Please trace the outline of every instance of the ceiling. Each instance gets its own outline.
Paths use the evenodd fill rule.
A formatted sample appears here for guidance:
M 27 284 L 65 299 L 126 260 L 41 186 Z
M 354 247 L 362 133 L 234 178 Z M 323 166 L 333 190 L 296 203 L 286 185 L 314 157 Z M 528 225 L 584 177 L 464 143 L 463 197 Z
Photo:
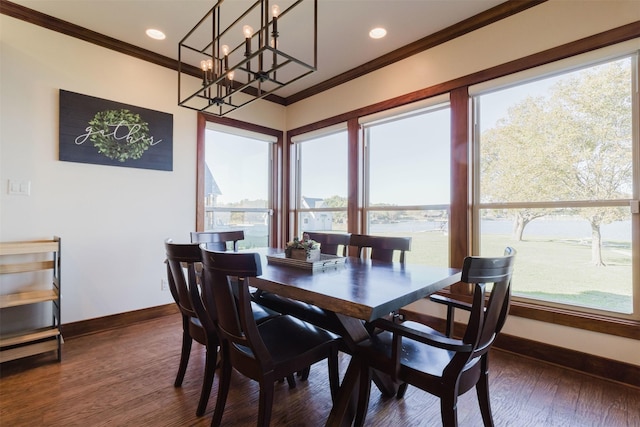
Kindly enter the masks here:
M 501 4 L 505 0 L 318 0 L 318 71 L 278 91 L 279 96 L 286 97 L 326 81 L 400 48 Z M 214 0 L 10 0 L 17 4 L 170 58 L 177 59 L 179 42 L 214 5 Z M 368 32 L 376 26 L 384 26 L 389 31 L 385 38 L 377 40 L 369 39 Z M 144 34 L 147 28 L 155 28 L 163 31 L 167 37 L 162 41 L 152 40 Z M 242 3 L 248 6 L 252 3 L 246 0 L 224 0 L 230 3 Z

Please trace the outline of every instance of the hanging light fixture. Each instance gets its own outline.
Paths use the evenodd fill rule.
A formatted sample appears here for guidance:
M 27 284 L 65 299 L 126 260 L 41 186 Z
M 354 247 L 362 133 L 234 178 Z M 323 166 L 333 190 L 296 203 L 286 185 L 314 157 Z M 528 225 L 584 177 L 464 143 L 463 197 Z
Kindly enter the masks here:
M 213 7 L 179 43 L 178 86 L 179 106 L 222 116 L 254 101 L 265 97 L 317 70 L 317 0 L 276 0 L 281 4 L 269 4 L 269 0 L 257 0 L 246 10 L 239 8 L 248 3 L 232 0 L 218 0 Z

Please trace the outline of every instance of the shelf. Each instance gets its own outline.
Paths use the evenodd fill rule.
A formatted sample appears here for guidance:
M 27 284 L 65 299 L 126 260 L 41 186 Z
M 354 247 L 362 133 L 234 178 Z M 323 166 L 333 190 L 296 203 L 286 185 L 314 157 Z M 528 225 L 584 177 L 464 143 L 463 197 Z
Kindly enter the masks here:
M 45 341 L 1 351 L 0 354 L 0 363 L 47 352 L 59 350 L 59 345 L 56 339 Z
M 4 242 L 0 243 L 0 255 L 15 255 L 39 253 L 53 252 L 57 252 L 59 249 L 57 241 L 47 240 L 38 240 L 40 241 L 17 242 Z
M 29 342 L 42 340 L 48 338 L 56 337 L 60 334 L 60 330 L 56 328 L 41 328 L 43 329 L 32 330 L 27 333 L 22 333 L 4 336 L 0 338 L 0 347 L 7 347 L 27 343 Z
M 0 363 L 50 351 L 57 351 L 58 361 L 61 361 L 61 350 L 62 338 L 60 326 L 60 264 L 61 239 L 55 236 L 53 239 L 16 242 L 0 242 L 0 256 L 6 256 L 0 264 L 0 274 L 27 273 L 31 276 L 21 276 L 32 282 L 28 285 L 22 285 L 17 291 L 0 295 L 0 309 L 46 303 L 52 304 L 52 312 L 51 321 L 41 327 L 29 327 L 29 322 L 19 310 L 3 317 L 3 322 L 9 330 L 18 329 L 11 333 L 0 336 Z M 50 270 L 51 274 L 47 280 L 43 280 L 42 270 Z M 36 316 L 32 321 L 39 323 Z M 44 308 L 36 310 L 41 312 Z
M 0 264 L 0 274 L 20 273 L 27 272 L 50 269 L 54 268 L 54 263 L 53 259 L 48 261 L 40 261 L 20 263 L 6 264 Z
M 49 290 L 28 291 L 5 295 L 0 296 L 0 308 L 5 308 L 37 303 L 58 300 L 58 293 L 53 289 L 47 289 Z

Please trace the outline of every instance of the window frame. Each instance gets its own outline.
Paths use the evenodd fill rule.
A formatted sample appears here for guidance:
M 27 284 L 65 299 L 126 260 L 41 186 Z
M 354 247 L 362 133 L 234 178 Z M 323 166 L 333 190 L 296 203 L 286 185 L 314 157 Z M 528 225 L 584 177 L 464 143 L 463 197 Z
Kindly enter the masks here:
M 632 124 L 632 158 L 634 183 L 640 182 L 640 139 L 637 119 L 640 108 L 638 97 L 638 77 L 640 66 L 640 50 L 617 54 L 611 54 L 606 51 L 602 53 L 589 53 L 582 61 L 580 55 L 570 58 L 564 67 L 561 60 L 553 72 L 549 72 L 544 68 L 536 73 L 534 68 L 527 70 L 526 75 L 518 79 L 515 75 L 509 76 L 509 85 L 499 84 L 483 90 L 474 90 L 470 100 L 472 106 L 474 127 L 473 138 L 472 157 L 475 167 L 472 173 L 472 220 L 474 224 L 480 224 L 480 211 L 488 209 L 549 208 L 627 207 L 640 199 L 640 185 L 635 184 L 630 199 L 606 199 L 543 201 L 482 202 L 480 189 L 481 157 L 479 124 L 477 118 L 482 105 L 475 101 L 476 97 L 507 87 L 516 87 L 547 78 L 558 76 L 629 58 L 631 63 L 632 107 L 632 117 L 637 118 Z M 632 253 L 636 255 L 636 259 L 632 259 L 632 313 L 610 312 L 601 308 L 587 307 L 552 301 L 540 300 L 514 294 L 513 301 L 528 306 L 546 308 L 626 320 L 640 321 L 640 264 L 637 258 L 640 242 L 631 235 Z M 472 242 L 472 254 L 480 254 L 480 227 L 475 227 Z M 632 231 L 640 226 L 636 215 L 630 214 Z
M 278 198 L 274 198 L 275 208 L 273 226 L 280 229 L 271 235 L 278 237 L 275 246 L 282 246 L 285 233 L 294 229 L 291 216 L 290 181 L 291 138 L 301 134 L 325 128 L 346 121 L 348 126 L 348 160 L 350 169 L 348 173 L 348 198 L 349 232 L 357 233 L 361 224 L 362 202 L 358 191 L 361 174 L 361 139 L 358 118 L 444 94 L 449 93 L 451 109 L 451 150 L 452 154 L 451 166 L 450 261 L 451 267 L 461 267 L 464 257 L 471 253 L 473 229 L 470 211 L 471 133 L 469 88 L 474 85 L 602 48 L 619 44 L 629 41 L 637 43 L 640 38 L 640 27 L 635 22 L 526 56 L 521 58 L 413 92 L 292 129 L 287 130 L 287 139 L 276 159 L 279 163 L 273 172 L 280 175 L 274 181 Z M 598 314 L 582 313 L 564 309 L 514 301 L 511 306 L 510 314 L 519 317 L 633 339 L 640 340 L 640 321 L 616 318 Z M 463 284 L 457 284 L 442 293 L 455 295 L 459 299 L 469 299 L 470 289 Z M 198 138 L 204 139 L 204 119 L 199 116 Z M 633 230 L 633 241 L 640 241 L 640 225 Z M 203 193 L 197 197 L 198 203 L 203 203 Z M 198 160 L 202 158 L 203 152 L 198 151 Z M 640 258 L 640 251 L 635 251 L 634 256 Z M 199 173 L 198 180 L 203 180 L 204 175 Z M 282 220 L 274 220 L 277 214 Z M 246 123 L 239 126 L 254 126 Z M 639 283 L 640 278 L 633 278 Z
M 465 256 L 472 253 L 474 226 L 471 214 L 472 167 L 471 146 L 471 108 L 469 90 L 471 86 L 602 48 L 640 39 L 640 27 L 632 23 L 518 59 L 429 87 L 376 104 L 364 107 L 297 128 L 288 130 L 288 137 L 333 125 L 346 120 L 349 125 L 349 174 L 350 184 L 348 210 L 350 232 L 359 232 L 362 222 L 362 201 L 358 192 L 358 184 L 362 173 L 360 161 L 362 139 L 358 122 L 358 118 L 444 94 L 449 93 L 451 109 L 451 176 L 450 251 L 450 263 L 452 267 L 460 267 Z M 578 312 L 562 308 L 534 304 L 527 302 L 513 301 L 509 314 L 524 318 L 617 336 L 640 340 L 640 321 L 620 318 L 594 313 Z M 441 292 L 463 300 L 470 300 L 471 288 L 461 283 Z M 634 242 L 640 241 L 640 226 L 634 228 L 632 237 Z M 634 251 L 634 257 L 640 257 L 640 251 Z M 634 277 L 634 281 L 640 282 L 640 278 Z
M 306 143 L 314 140 L 344 132 L 346 137 L 345 146 L 348 166 L 349 164 L 349 132 L 347 123 L 338 123 L 338 124 L 315 131 L 297 135 L 291 138 L 289 146 L 291 159 L 290 178 L 290 219 L 291 223 L 290 232 L 290 237 L 301 236 L 302 224 L 300 223 L 301 213 L 308 213 L 337 212 L 344 212 L 348 214 L 348 206 L 343 208 L 323 207 L 325 208 L 304 208 L 302 205 L 302 180 L 299 172 L 301 168 L 302 157 L 301 157 L 303 150 L 301 146 Z M 347 171 L 347 200 L 348 198 L 349 177 Z
M 270 182 L 267 208 L 270 212 L 269 246 L 277 246 L 282 245 L 282 226 L 283 222 L 281 206 L 283 193 L 277 190 L 282 188 L 283 177 L 282 156 L 283 150 L 284 132 L 270 128 L 224 117 L 219 117 L 204 113 L 198 113 L 197 150 L 196 185 L 196 231 L 204 231 L 206 215 L 206 209 L 204 197 L 205 188 L 205 167 L 206 131 L 208 122 L 236 129 L 275 137 L 276 142 L 269 142 L 271 147 L 270 154 L 272 164 L 270 170 Z

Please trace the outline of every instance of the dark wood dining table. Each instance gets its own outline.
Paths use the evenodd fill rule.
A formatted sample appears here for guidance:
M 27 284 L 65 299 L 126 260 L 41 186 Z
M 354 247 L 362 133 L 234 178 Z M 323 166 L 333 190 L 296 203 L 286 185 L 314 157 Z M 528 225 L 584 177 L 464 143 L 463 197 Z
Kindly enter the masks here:
M 461 276 L 460 269 L 432 266 L 420 264 L 404 264 L 349 257 L 342 263 L 317 270 L 306 269 L 269 261 L 267 255 L 273 256 L 283 250 L 271 249 L 258 251 L 262 258 L 262 273 L 259 277 L 250 279 L 249 284 L 257 289 L 315 305 L 335 315 L 343 329 L 342 337 L 347 349 L 355 351 L 357 343 L 369 337 L 363 321 L 371 321 L 385 316 L 411 303 L 458 282 Z M 356 392 L 359 374 L 359 364 L 352 359 L 343 379 L 338 397 L 326 425 L 350 425 L 351 421 L 349 408 Z M 386 394 L 392 394 L 395 390 L 389 380 L 378 378 L 377 385 Z

